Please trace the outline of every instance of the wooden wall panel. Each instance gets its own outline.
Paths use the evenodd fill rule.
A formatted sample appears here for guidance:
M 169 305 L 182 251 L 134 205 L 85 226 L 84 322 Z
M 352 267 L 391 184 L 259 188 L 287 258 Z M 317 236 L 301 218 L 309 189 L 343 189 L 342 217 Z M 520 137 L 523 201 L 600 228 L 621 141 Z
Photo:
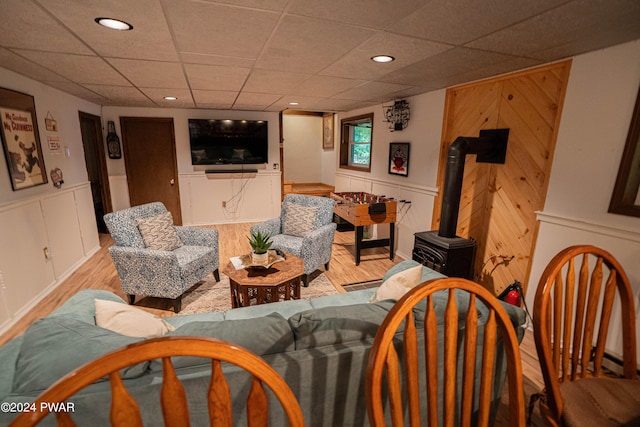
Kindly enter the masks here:
M 543 209 L 564 94 L 568 78 L 570 60 L 485 81 L 449 89 L 447 95 L 438 176 L 438 186 L 442 190 L 448 147 L 459 136 L 478 137 L 480 129 L 509 128 L 510 132 L 505 164 L 491 164 L 477 163 L 474 155 L 468 155 L 465 162 L 465 170 L 457 231 L 458 236 L 475 238 L 479 246 L 475 264 L 476 280 L 497 294 L 516 280 L 524 284 L 529 272 L 537 228 L 535 211 Z M 441 193 L 434 204 L 433 229 L 439 227 L 441 204 Z M 504 263 L 496 255 L 514 256 L 514 260 Z

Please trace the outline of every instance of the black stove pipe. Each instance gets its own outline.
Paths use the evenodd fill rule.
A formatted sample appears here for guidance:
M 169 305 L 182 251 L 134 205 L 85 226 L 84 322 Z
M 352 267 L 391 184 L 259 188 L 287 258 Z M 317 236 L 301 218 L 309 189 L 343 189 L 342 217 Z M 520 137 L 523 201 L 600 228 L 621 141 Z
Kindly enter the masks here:
M 464 172 L 465 158 L 467 154 L 479 154 L 488 153 L 496 149 L 496 141 L 494 137 L 459 137 L 449 146 L 444 182 L 440 224 L 438 235 L 442 237 L 452 238 L 456 237 L 456 233 Z

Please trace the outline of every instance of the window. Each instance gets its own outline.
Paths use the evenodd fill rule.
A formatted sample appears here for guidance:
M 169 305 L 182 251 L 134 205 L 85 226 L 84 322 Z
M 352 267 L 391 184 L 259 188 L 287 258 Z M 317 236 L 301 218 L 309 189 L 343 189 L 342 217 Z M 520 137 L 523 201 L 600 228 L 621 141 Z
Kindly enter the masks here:
M 340 168 L 360 170 L 369 172 L 371 167 L 371 148 L 373 124 L 373 113 L 365 115 L 343 119 L 341 124 Z

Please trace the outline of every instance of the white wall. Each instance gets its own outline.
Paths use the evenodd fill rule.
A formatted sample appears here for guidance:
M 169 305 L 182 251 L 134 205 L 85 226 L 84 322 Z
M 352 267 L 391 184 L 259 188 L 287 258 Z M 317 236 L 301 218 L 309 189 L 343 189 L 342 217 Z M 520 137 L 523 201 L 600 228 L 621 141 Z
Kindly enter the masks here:
M 407 98 L 411 111 L 411 118 L 407 127 L 402 131 L 391 131 L 388 123 L 384 122 L 382 105 L 361 109 L 339 114 L 336 124 L 334 163 L 336 170 L 335 191 L 364 191 L 397 199 L 411 201 L 411 204 L 398 204 L 396 228 L 396 251 L 399 256 L 410 259 L 414 240 L 414 233 L 431 229 L 433 202 L 437 194 L 436 182 L 446 90 L 439 90 L 425 94 Z M 374 124 L 372 136 L 372 164 L 370 173 L 361 172 L 339 168 L 340 119 L 374 112 Z M 390 142 L 410 142 L 410 154 L 408 176 L 404 177 L 388 173 L 389 146 Z M 388 233 L 388 225 L 380 225 L 376 231 L 377 237 L 385 237 Z
M 321 158 L 322 154 L 322 116 L 284 114 L 283 119 L 284 155 L 284 179 L 292 181 L 296 183 L 317 183 L 322 182 L 322 162 Z
M 211 110 L 121 107 L 104 107 L 102 112 L 103 122 L 114 121 L 117 134 L 122 138 L 120 127 L 120 117 L 157 117 L 172 118 L 174 123 L 177 163 L 179 179 L 182 215 L 184 224 L 210 224 L 224 222 L 244 222 L 264 220 L 276 216 L 280 210 L 280 187 L 271 184 L 275 172 L 279 176 L 279 168 L 274 170 L 273 165 L 279 163 L 279 120 L 277 112 L 236 111 L 232 110 Z M 219 169 L 227 166 L 192 166 L 191 161 L 188 122 L 189 118 L 267 120 L 269 141 L 268 164 L 250 166 L 259 169 L 258 176 L 230 177 L 226 179 L 219 176 L 214 180 L 206 182 L 204 169 Z M 114 210 L 130 207 L 123 152 L 122 159 L 107 159 L 107 164 Z M 243 203 L 232 205 L 223 210 L 218 189 L 221 185 L 231 189 L 246 181 L 252 185 L 242 186 L 234 200 L 242 197 Z M 258 198 L 245 194 L 245 190 L 258 191 L 262 197 Z M 212 199 L 220 202 L 213 207 Z M 266 206 L 264 196 L 269 200 Z M 239 165 L 231 165 L 236 170 Z
M 640 294 L 640 218 L 608 213 L 608 208 L 640 83 L 640 39 L 633 42 L 579 56 L 573 60 L 550 179 L 550 184 L 544 210 L 540 215 L 541 225 L 534 260 L 534 267 L 545 263 L 556 253 L 556 246 L 564 244 L 589 243 L 592 238 L 600 240 L 605 236 L 606 249 L 619 257 L 630 278 L 637 286 L 636 292 Z M 530 277 L 532 285 L 536 283 L 542 270 L 538 267 L 533 269 Z M 529 298 L 533 298 L 533 287 L 529 293 Z M 563 233 L 558 233 L 557 227 L 562 229 Z
M 13 192 L 9 176 L 4 151 L 0 150 L 0 204 L 38 195 L 57 192 L 51 182 L 49 171 L 57 167 L 62 170 L 64 181 L 63 188 L 68 186 L 86 182 L 88 178 L 84 157 L 78 112 L 81 111 L 100 116 L 100 106 L 93 104 L 0 67 L 0 87 L 24 93 L 34 97 L 39 134 L 47 176 L 49 183 Z M 47 143 L 47 135 L 59 137 L 61 145 L 69 148 L 70 156 L 63 154 L 56 154 L 49 150 Z M 57 122 L 59 132 L 50 132 L 46 130 L 44 119 L 49 113 Z
M 636 41 L 575 57 L 571 69 L 544 210 L 538 214 L 540 225 L 526 299 L 528 306 L 532 307 L 537 284 L 544 267 L 553 256 L 563 248 L 577 244 L 593 244 L 609 251 L 619 260 L 629 277 L 635 294 L 636 314 L 636 329 L 640 330 L 640 218 L 611 214 L 607 212 L 640 83 L 640 39 Z M 619 348 L 620 342 L 612 344 L 613 348 Z M 640 359 L 640 340 L 637 351 Z

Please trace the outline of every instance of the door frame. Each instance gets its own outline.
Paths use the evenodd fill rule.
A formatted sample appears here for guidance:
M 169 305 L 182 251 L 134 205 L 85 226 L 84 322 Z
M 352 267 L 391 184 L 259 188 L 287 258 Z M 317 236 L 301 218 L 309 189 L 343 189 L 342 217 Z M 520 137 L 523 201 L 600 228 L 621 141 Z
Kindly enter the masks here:
M 101 117 L 88 113 L 82 111 L 78 111 L 79 115 L 79 121 L 87 120 L 94 124 L 93 128 L 95 133 L 96 141 L 99 141 L 94 152 L 97 154 L 98 173 L 100 182 L 102 202 L 105 214 L 109 213 L 113 211 L 108 172 L 106 161 L 105 146 L 105 140 L 103 139 L 102 126 L 102 121 Z M 85 156 L 87 156 L 86 141 L 82 140 Z

